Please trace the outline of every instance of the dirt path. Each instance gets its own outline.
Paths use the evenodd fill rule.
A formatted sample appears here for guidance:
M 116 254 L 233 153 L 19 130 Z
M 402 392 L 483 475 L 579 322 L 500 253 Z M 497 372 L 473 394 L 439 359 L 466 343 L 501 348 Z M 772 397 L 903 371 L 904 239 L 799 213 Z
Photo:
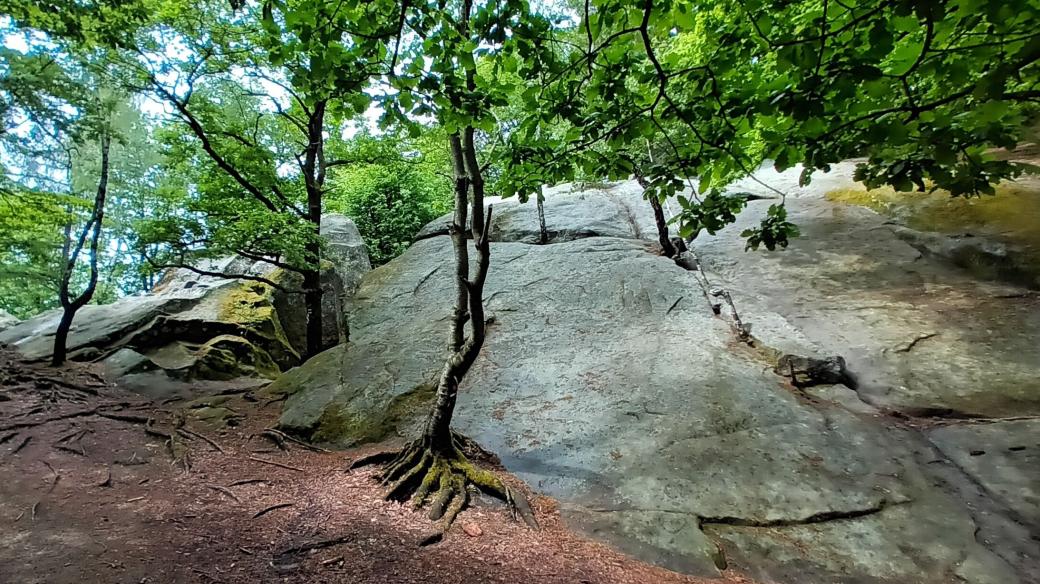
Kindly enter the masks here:
M 603 545 L 584 540 L 562 527 L 552 499 L 537 498 L 533 501 L 542 529 L 534 533 L 510 519 L 504 507 L 484 499 L 463 513 L 443 543 L 421 549 L 416 543 L 432 528 L 428 518 L 409 507 L 383 501 L 370 471 L 346 472 L 348 461 L 365 452 L 315 452 L 286 440 L 282 450 L 272 439 L 258 435 L 275 422 L 278 406 L 258 402 L 248 393 L 237 393 L 228 405 L 244 416 L 239 426 L 216 430 L 186 418 L 177 403 L 155 404 L 109 386 L 90 369 L 75 364 L 61 370 L 17 362 L 10 351 L 0 351 L 0 562 L 0 582 L 34 583 L 301 582 L 402 583 L 406 582 L 691 583 L 700 581 L 637 562 Z M 727 582 L 749 582 L 730 573 Z

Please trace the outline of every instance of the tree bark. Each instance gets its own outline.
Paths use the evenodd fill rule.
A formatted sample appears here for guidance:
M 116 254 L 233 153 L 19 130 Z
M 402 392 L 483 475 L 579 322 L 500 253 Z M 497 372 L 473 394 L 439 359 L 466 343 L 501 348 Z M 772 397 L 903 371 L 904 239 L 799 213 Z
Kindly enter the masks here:
M 111 137 L 106 129 L 100 135 L 101 165 L 98 186 L 90 218 L 81 231 L 75 246 L 68 255 L 59 290 L 59 299 L 63 308 L 63 313 L 56 331 L 51 365 L 58 366 L 63 365 L 67 357 L 67 340 L 76 312 L 91 300 L 95 292 L 98 279 L 98 250 L 104 215 L 104 211 L 109 175 L 109 158 Z M 90 239 L 89 255 L 90 276 L 86 287 L 79 296 L 72 298 L 69 289 L 76 262 L 86 243 L 88 235 Z
M 329 347 L 324 344 L 321 275 L 321 252 L 320 227 L 322 212 L 322 200 L 326 170 L 323 147 L 324 138 L 323 133 L 326 101 L 317 101 L 308 120 L 308 142 L 303 163 L 303 171 L 307 196 L 307 220 L 311 225 L 314 237 L 307 243 L 305 251 L 308 267 L 302 271 L 307 319 L 306 327 L 307 357 L 311 357 Z
M 540 188 L 537 195 L 536 204 L 539 223 L 539 244 L 543 245 L 548 243 L 548 235 L 545 221 L 543 188 Z
M 648 201 L 653 211 L 656 226 L 660 243 L 663 253 L 666 257 L 672 258 L 676 256 L 676 250 L 670 239 L 667 221 L 660 200 L 654 195 L 647 197 L 646 192 L 649 187 L 649 183 L 642 174 L 637 171 L 635 175 L 638 183 L 644 190 L 644 196 Z
M 462 136 L 451 136 L 450 143 L 455 176 L 455 216 L 450 228 L 456 267 L 456 303 L 451 324 L 449 348 L 450 352 L 439 378 L 434 406 L 426 422 L 422 440 L 427 447 L 439 452 L 446 452 L 452 448 L 451 420 L 455 407 L 459 385 L 478 355 L 484 342 L 486 326 L 483 303 L 483 290 L 490 262 L 490 245 L 489 238 L 491 211 L 489 206 L 486 216 L 483 207 L 484 185 L 473 142 L 473 130 L 467 127 Z M 477 274 L 470 281 L 466 227 L 468 206 L 472 207 L 472 236 L 477 254 Z M 465 338 L 465 324 L 469 322 L 469 337 Z M 470 190 L 473 198 L 467 201 Z

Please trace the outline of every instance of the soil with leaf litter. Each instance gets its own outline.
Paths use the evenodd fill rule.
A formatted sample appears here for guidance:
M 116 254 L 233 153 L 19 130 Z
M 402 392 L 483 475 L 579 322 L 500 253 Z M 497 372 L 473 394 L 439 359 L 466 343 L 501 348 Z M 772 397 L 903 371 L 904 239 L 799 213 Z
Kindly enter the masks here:
M 316 449 L 271 429 L 277 418 L 278 404 L 264 403 L 248 392 L 236 389 L 227 405 L 242 415 L 237 426 L 216 429 L 194 420 L 181 402 L 156 403 L 111 386 L 91 367 L 74 363 L 59 369 L 19 361 L 11 350 L 0 351 L 0 582 L 54 584 L 92 582 L 149 583 L 184 582 L 219 583 L 294 582 L 407 583 L 534 582 L 541 583 L 692 583 L 702 581 L 647 565 L 565 529 L 550 498 L 533 496 L 530 501 L 541 528 L 535 531 L 512 519 L 506 507 L 486 497 L 475 497 L 440 543 L 422 548 L 418 544 L 435 528 L 424 511 L 384 499 L 375 467 L 349 471 L 350 462 L 386 446 L 337 453 Z M 519 481 L 499 472 L 510 488 L 525 488 Z M 751 582 L 736 574 L 726 574 L 727 582 Z

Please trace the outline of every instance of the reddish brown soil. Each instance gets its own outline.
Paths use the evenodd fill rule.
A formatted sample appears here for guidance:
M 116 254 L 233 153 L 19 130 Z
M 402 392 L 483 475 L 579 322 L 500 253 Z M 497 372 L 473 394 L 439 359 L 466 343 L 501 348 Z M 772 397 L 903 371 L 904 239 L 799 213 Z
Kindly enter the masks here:
M 60 370 L 17 362 L 9 351 L 0 351 L 0 583 L 255 583 L 259 582 L 428 583 L 695 583 L 699 580 L 647 565 L 571 533 L 562 525 L 551 499 L 537 497 L 532 501 L 542 529 L 533 531 L 510 519 L 505 508 L 484 498 L 462 513 L 442 543 L 420 548 L 416 543 L 433 528 L 426 516 L 408 506 L 383 501 L 372 470 L 345 471 L 349 461 L 366 452 L 313 452 L 291 443 L 282 451 L 270 439 L 254 436 L 275 423 L 278 404 L 265 407 L 247 394 L 237 395 L 231 407 L 246 416 L 241 426 L 216 430 L 185 419 L 177 404 L 157 405 L 107 385 L 87 367 L 73 364 Z M 146 433 L 146 418 L 156 421 L 149 430 L 177 435 L 176 463 L 169 444 L 161 436 Z M 178 418 L 185 429 L 214 440 L 220 451 L 200 437 L 177 431 Z M 751 582 L 734 573 L 719 582 Z M 293 468 L 284 468 L 253 459 L 273 461 Z

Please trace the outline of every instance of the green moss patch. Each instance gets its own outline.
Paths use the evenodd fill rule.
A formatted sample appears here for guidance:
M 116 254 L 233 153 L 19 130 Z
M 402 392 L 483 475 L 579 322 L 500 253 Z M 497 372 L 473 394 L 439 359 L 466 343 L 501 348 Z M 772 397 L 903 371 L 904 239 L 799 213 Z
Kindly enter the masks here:
M 430 384 L 422 384 L 409 391 L 392 398 L 381 416 L 373 412 L 351 410 L 348 403 L 346 407 L 336 404 L 330 404 L 324 410 L 310 438 L 314 443 L 333 443 L 345 446 L 349 446 L 386 440 L 400 431 L 409 431 L 423 419 L 433 401 L 437 386 Z

